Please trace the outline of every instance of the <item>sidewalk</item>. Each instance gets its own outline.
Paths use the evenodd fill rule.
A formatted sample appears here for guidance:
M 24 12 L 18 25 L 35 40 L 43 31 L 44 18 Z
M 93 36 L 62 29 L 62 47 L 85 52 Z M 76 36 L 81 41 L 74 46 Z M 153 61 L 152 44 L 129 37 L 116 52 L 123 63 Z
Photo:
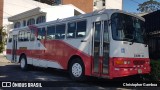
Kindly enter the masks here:
M 6 59 L 6 56 L 4 55 L 0 55 L 0 63 L 3 62 L 10 63 L 10 61 Z

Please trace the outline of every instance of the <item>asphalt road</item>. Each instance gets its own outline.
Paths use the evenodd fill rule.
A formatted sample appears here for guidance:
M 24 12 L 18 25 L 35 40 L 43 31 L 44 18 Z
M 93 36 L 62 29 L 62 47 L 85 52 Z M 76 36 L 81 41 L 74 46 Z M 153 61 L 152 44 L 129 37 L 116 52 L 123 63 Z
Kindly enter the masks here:
M 113 87 L 105 86 L 103 81 L 108 84 L 114 84 L 114 80 L 116 82 L 122 80 L 124 81 L 129 79 L 115 79 L 113 80 L 101 79 L 93 77 L 89 77 L 86 79 L 90 81 L 88 82 L 80 82 L 82 83 L 72 81 L 69 77 L 69 75 L 66 71 L 54 69 L 42 68 L 33 67 L 27 71 L 22 71 L 20 68 L 19 64 L 11 63 L 10 62 L 6 60 L 4 56 L 0 56 L 0 81 L 29 81 L 34 82 L 47 81 L 45 82 L 54 81 L 50 83 L 55 83 L 54 85 L 58 84 L 62 84 L 61 85 L 53 87 L 39 88 L 33 88 L 39 90 L 45 89 L 52 90 L 86 90 L 90 89 L 91 90 L 99 90 L 97 89 L 104 90 L 128 90 L 135 89 L 133 90 L 137 89 L 133 87 L 120 87 L 122 88 L 117 87 Z M 22 88 L 12 88 L 12 90 L 22 90 Z M 11 90 L 8 88 L 0 88 L 0 90 Z M 28 90 L 28 88 L 23 88 L 23 90 Z M 141 89 L 147 89 L 145 88 L 138 88 Z M 153 89 L 156 90 L 156 88 Z M 64 88 L 63 86 L 64 83 Z

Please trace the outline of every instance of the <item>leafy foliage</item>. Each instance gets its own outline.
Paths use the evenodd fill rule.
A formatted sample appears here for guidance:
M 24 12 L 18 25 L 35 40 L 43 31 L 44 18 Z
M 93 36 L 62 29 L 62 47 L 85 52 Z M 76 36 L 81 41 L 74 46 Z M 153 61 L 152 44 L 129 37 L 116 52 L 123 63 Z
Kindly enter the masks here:
M 143 3 L 138 5 L 139 7 L 137 10 L 141 12 L 146 12 L 147 13 L 155 11 L 160 10 L 160 2 L 158 2 L 155 0 L 151 0 L 147 1 Z
M 144 80 L 153 81 L 159 81 L 160 79 L 160 61 L 158 60 L 151 60 L 150 66 L 151 64 L 151 70 L 150 74 L 144 75 L 142 75 L 142 76 Z
M 5 31 L 4 33 L 4 28 L 2 27 L 0 27 L 0 53 L 2 53 L 4 49 L 5 42 L 5 38 L 4 38 L 6 35 Z

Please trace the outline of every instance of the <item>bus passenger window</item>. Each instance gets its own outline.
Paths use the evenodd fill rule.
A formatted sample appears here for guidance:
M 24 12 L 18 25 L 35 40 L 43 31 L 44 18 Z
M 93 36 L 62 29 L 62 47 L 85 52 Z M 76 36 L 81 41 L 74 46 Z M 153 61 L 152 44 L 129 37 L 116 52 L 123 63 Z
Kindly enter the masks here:
M 24 41 L 29 41 L 28 37 L 28 33 L 26 32 L 24 32 Z
M 76 38 L 80 37 L 84 37 L 86 34 L 86 23 L 87 25 L 86 21 L 79 21 L 81 22 L 77 22 L 77 29 L 76 34 Z
M 18 41 L 22 41 L 22 32 L 19 32 L 18 39 Z
M 35 31 L 33 30 L 31 30 L 30 39 L 30 41 L 34 41 L 35 39 Z
M 27 38 L 29 42 L 30 40 L 30 34 L 32 33 L 28 32 L 27 33 Z
M 12 36 L 9 36 L 8 42 L 10 42 L 8 43 L 12 42 Z
M 104 42 L 109 42 L 109 37 L 108 26 L 108 22 L 106 21 L 104 21 Z
M 65 24 L 61 25 L 57 25 L 56 27 L 56 30 L 55 39 L 64 39 L 65 37 Z
M 39 40 L 44 39 L 45 39 L 46 32 L 45 28 L 39 28 L 38 31 L 38 38 Z
M 47 29 L 47 40 L 51 40 L 55 39 L 55 26 L 48 26 Z
M 20 31 L 18 37 L 18 41 L 24 41 L 25 33 L 24 31 Z
M 67 38 L 75 38 L 76 25 L 76 22 L 71 22 L 73 23 L 68 23 L 68 29 Z

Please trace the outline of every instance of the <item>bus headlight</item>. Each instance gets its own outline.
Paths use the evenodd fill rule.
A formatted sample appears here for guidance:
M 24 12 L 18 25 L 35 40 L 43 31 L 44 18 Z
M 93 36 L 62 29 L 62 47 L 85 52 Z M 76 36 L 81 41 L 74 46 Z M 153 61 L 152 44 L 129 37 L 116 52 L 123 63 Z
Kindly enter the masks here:
M 130 64 L 130 61 L 128 61 L 128 64 Z
M 126 61 L 124 61 L 124 64 L 128 64 L 128 62 Z
M 130 64 L 130 61 L 124 61 L 124 64 Z

